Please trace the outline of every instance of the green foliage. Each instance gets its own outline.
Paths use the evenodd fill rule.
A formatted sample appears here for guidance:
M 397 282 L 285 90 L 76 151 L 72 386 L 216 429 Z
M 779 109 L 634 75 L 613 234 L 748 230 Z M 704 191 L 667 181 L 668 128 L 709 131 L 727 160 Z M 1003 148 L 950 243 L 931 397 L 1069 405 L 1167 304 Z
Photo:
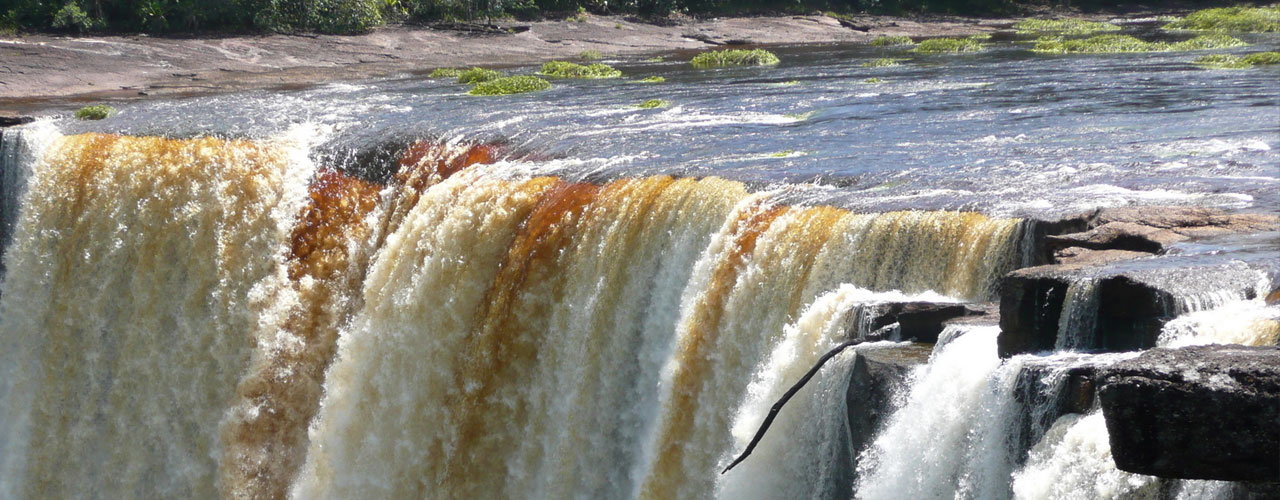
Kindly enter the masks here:
M 1165 29 L 1179 29 L 1205 31 L 1236 32 L 1275 32 L 1280 31 L 1280 4 L 1263 7 L 1235 7 L 1207 9 L 1195 12 L 1182 19 L 1174 21 L 1164 26 Z
M 663 83 L 666 81 L 664 77 L 660 76 L 651 76 L 638 80 L 634 80 L 630 83 L 641 83 L 652 84 Z
M 108 105 L 102 104 L 85 106 L 81 108 L 74 113 L 75 118 L 82 120 L 102 120 L 116 113 L 116 109 Z
M 498 79 L 502 77 L 501 73 L 497 71 L 476 67 L 462 71 L 457 75 L 457 83 L 464 84 L 476 84 L 490 81 Z
M 1185 41 L 1173 43 L 1169 45 L 1169 50 L 1201 50 L 1236 47 L 1248 45 L 1244 42 L 1227 35 L 1215 33 L 1213 34 L 1201 35 Z
M 870 45 L 879 47 L 884 46 L 890 46 L 913 45 L 914 43 L 910 37 L 904 36 L 881 36 L 870 42 Z
M 468 93 L 472 95 L 487 96 L 505 95 L 546 90 L 551 88 L 551 83 L 535 76 L 521 75 L 500 78 L 475 85 Z
M 727 50 L 705 52 L 698 54 L 690 61 L 694 67 L 703 68 L 730 66 L 761 65 L 774 65 L 780 62 L 776 55 L 768 51 L 761 49 L 746 50 L 742 49 L 731 49 Z
M 878 58 L 862 63 L 861 66 L 867 68 L 885 67 L 900 66 L 902 61 L 907 59 L 887 58 Z
M 650 99 L 636 105 L 636 107 L 642 109 L 647 109 L 664 108 L 670 106 L 670 102 L 665 100 L 659 99 Z
M 1251 65 L 1280 65 L 1280 52 L 1268 51 L 1270 52 L 1263 52 L 1248 54 L 1242 57 L 1242 61 L 1243 61 Z
M 546 76 L 561 78 L 595 79 L 606 78 L 614 78 L 622 76 L 622 72 L 610 66 L 598 63 L 587 65 L 582 65 L 565 61 L 551 61 L 543 64 L 539 73 Z
M 584 50 L 577 55 L 577 59 L 584 61 L 597 61 L 602 59 L 604 55 L 600 52 L 595 50 Z
M 655 56 L 644 60 L 644 62 L 656 63 L 665 61 L 663 56 Z
M 913 49 L 913 52 L 925 54 L 941 53 L 977 52 L 985 49 L 984 45 L 977 40 L 969 38 L 935 38 L 922 41 Z
M 465 70 L 458 68 L 437 68 L 428 75 L 429 78 L 459 78 Z
M 877 84 L 884 83 L 884 80 L 883 80 L 879 78 L 871 77 L 873 78 L 868 78 L 862 81 L 862 83 L 867 84 Z
M 1020 33 L 1051 32 L 1057 32 L 1067 35 L 1084 35 L 1106 31 L 1119 31 L 1121 27 L 1111 23 L 1087 21 L 1079 19 L 1028 19 L 1019 20 L 1013 27 Z
M 80 6 L 73 2 L 68 2 L 55 14 L 52 23 L 52 27 L 67 30 L 73 30 L 79 32 L 84 32 L 93 29 L 97 23 L 94 19 L 89 16 Z

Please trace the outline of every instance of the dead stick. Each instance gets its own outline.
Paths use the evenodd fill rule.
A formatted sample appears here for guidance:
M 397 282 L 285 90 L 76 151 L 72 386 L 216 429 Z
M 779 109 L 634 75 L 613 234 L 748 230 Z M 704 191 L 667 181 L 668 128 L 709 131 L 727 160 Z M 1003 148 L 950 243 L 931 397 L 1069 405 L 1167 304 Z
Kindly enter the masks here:
M 767 431 L 782 408 L 821 368 L 827 361 L 847 348 L 863 343 L 863 340 L 853 340 L 841 344 L 824 354 L 808 372 L 795 384 L 774 404 L 751 441 L 743 452 L 729 465 L 720 474 L 726 473 L 748 457 Z

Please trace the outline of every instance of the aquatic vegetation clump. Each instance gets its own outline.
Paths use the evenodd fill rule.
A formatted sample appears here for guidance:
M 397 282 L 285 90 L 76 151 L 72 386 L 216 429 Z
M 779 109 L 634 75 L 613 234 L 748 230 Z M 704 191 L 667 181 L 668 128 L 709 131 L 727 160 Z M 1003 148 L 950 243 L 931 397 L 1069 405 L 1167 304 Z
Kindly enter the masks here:
M 1068 39 L 1045 37 L 1038 39 L 1032 51 L 1046 53 L 1121 53 L 1200 50 L 1236 47 L 1247 45 L 1247 43 L 1223 34 L 1210 34 L 1175 43 L 1149 42 L 1127 35 L 1099 35 L 1083 39 Z
M 631 83 L 652 83 L 654 84 L 659 83 L 663 83 L 666 81 L 664 77 L 660 76 L 651 76 L 632 81 Z
M 1112 23 L 1090 21 L 1069 18 L 1065 19 L 1036 19 L 1028 18 L 1019 21 L 1012 26 L 1019 33 L 1055 32 L 1067 35 L 1083 35 L 1106 31 L 1119 31 L 1121 27 Z
M 948 53 L 975 52 L 983 50 L 986 47 L 979 41 L 972 38 L 935 38 L 922 41 L 911 51 L 918 53 L 930 54 L 935 53 Z
M 74 113 L 75 118 L 82 120 L 99 120 L 104 119 L 116 113 L 116 109 L 108 105 L 102 104 L 85 106 L 81 108 Z
M 604 57 L 601 52 L 594 50 L 584 50 L 577 55 L 577 59 L 585 61 L 596 61 L 600 60 Z
M 502 77 L 501 73 L 497 71 L 476 67 L 461 71 L 458 75 L 457 82 L 463 84 L 476 84 L 495 80 Z
M 907 59 L 887 58 L 878 58 L 862 63 L 861 66 L 866 68 L 885 67 L 900 66 L 902 61 Z
M 636 105 L 637 108 L 644 109 L 651 109 L 669 107 L 671 102 L 661 99 L 650 99 Z
M 884 80 L 883 80 L 879 78 L 871 77 L 873 78 L 868 78 L 862 81 L 862 83 L 867 84 L 877 84 L 884 83 Z
M 914 43 L 910 37 L 904 36 L 881 36 L 870 42 L 870 45 L 878 47 L 887 46 L 892 46 L 913 45 Z
M 610 66 L 599 63 L 583 65 L 565 61 L 551 61 L 544 64 L 539 73 L 546 76 L 561 78 L 596 79 L 622 77 L 622 72 Z
M 1209 68 L 1226 69 L 1242 69 L 1251 67 L 1251 65 L 1243 61 L 1242 57 L 1224 54 L 1213 54 L 1199 57 L 1193 61 L 1193 64 Z
M 1184 18 L 1165 25 L 1164 29 L 1176 29 L 1206 31 L 1233 32 L 1280 32 L 1280 3 L 1271 6 L 1261 7 L 1234 7 L 1206 9 L 1192 13 Z
M 1169 50 L 1201 50 L 1225 48 L 1238 47 L 1247 45 L 1247 43 L 1224 34 L 1208 34 L 1195 37 L 1191 39 L 1174 43 L 1169 46 Z
M 690 61 L 694 67 L 701 68 L 732 66 L 771 65 L 778 64 L 780 61 L 776 55 L 763 49 L 731 49 L 727 50 L 703 52 L 697 55 Z
M 518 76 L 504 77 L 480 83 L 471 89 L 469 94 L 473 95 L 484 96 L 506 95 L 546 90 L 552 87 L 548 81 L 534 76 L 522 75 Z
M 1251 65 L 1276 65 L 1280 64 L 1280 52 L 1269 51 L 1267 52 L 1263 52 L 1248 54 L 1242 57 L 1242 61 L 1243 61 Z
M 1221 69 L 1246 69 L 1254 66 L 1267 65 L 1275 65 L 1280 64 L 1280 52 L 1261 52 L 1238 56 L 1223 54 L 1213 54 L 1199 57 L 1193 61 L 1193 64 L 1208 68 Z
M 464 70 L 459 68 L 437 68 L 428 75 L 429 78 L 458 78 L 462 74 Z
M 1033 51 L 1045 53 L 1118 53 L 1159 51 L 1165 49 L 1165 44 L 1147 42 L 1128 35 L 1100 35 L 1082 39 L 1072 39 L 1068 40 L 1054 37 L 1043 37 L 1037 40 Z

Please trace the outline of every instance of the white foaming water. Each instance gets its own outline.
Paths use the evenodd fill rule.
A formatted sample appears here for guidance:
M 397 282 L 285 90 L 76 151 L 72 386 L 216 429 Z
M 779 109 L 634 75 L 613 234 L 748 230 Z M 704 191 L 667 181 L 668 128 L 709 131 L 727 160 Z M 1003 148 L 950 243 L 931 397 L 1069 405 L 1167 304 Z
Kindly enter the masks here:
M 960 490 L 961 477 L 966 473 L 966 450 L 980 445 L 981 437 L 975 432 L 979 417 L 983 415 L 982 403 L 991 399 L 993 376 L 1001 364 L 996 352 L 997 327 L 977 327 L 947 343 L 931 357 L 929 364 L 915 369 L 905 405 L 891 417 L 886 427 L 878 434 L 870 448 L 860 455 L 857 466 L 858 480 L 856 496 L 861 499 L 950 498 Z
M 750 458 L 716 481 L 716 497 L 725 499 L 838 498 L 848 493 L 837 490 L 850 471 L 841 470 L 841 458 L 850 444 L 846 420 L 846 395 L 849 379 L 849 365 L 856 353 L 851 348 L 831 359 L 808 384 L 788 402 Z M 765 362 L 758 368 L 736 413 L 733 425 L 734 452 L 744 449 L 776 401 L 824 354 L 845 338 L 848 320 L 864 306 L 887 302 L 904 302 L 937 297 L 931 293 L 924 296 L 908 296 L 898 292 L 874 292 L 846 284 L 819 297 L 801 314 L 799 319 L 785 328 L 784 336 Z M 732 456 L 725 456 L 719 461 L 724 464 Z
M 1280 344 L 1280 306 L 1274 305 L 1268 306 L 1262 299 L 1229 301 L 1218 307 L 1206 310 L 1188 312 L 1166 323 L 1162 329 L 1158 343 L 1164 347 L 1178 347 L 1208 344 L 1235 344 L 1256 346 Z
M 1105 421 L 1100 410 L 1087 415 L 1071 414 L 1062 416 L 1031 451 L 1026 466 L 1013 475 L 1013 490 L 1018 500 L 1157 499 L 1159 492 L 1159 480 L 1153 477 L 1124 472 L 1116 469 L 1112 460 Z

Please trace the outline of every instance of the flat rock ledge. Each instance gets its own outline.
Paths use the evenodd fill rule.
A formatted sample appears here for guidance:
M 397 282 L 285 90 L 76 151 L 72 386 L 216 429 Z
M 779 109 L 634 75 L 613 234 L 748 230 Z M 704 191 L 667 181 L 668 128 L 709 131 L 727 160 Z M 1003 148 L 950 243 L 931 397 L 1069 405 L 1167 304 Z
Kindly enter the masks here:
M 1113 457 L 1118 468 L 1125 471 L 1170 478 L 1240 481 L 1280 481 L 1280 347 L 1254 347 L 1216 345 L 1166 349 L 1154 349 L 1101 370 L 1099 374 L 1099 399 L 1108 429 Z
M 1086 229 L 1068 233 L 1048 234 L 1043 238 L 1047 249 L 1054 252 L 1056 262 L 1071 262 L 1080 252 L 1067 249 L 1075 249 L 1134 252 L 1138 255 L 1165 253 L 1172 245 L 1194 239 L 1235 234 L 1280 230 L 1280 217 L 1255 213 L 1230 213 L 1216 208 L 1167 206 L 1143 206 L 1100 209 L 1096 211 L 1067 218 L 1056 223 L 1063 228 L 1078 228 L 1082 224 Z

